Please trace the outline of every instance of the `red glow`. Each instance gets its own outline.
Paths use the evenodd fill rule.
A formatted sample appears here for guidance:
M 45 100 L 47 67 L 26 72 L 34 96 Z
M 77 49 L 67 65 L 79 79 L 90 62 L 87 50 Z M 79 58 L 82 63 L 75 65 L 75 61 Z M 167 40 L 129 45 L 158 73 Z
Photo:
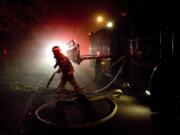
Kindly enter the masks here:
M 89 29 L 88 31 L 87 27 L 80 27 L 78 22 L 71 20 L 66 19 L 62 17 L 57 18 L 53 17 L 55 18 L 43 19 L 42 19 L 36 27 L 33 32 L 36 39 L 40 39 L 44 42 L 53 41 L 57 40 L 63 42 L 63 43 L 67 43 L 73 39 L 80 45 L 80 53 L 81 55 L 88 54 L 89 36 L 88 38 Z
M 98 55 L 96 56 L 100 56 L 100 52 L 98 50 L 96 54 Z
M 8 53 L 7 49 L 5 48 L 3 48 L 3 55 L 5 55 L 5 57 Z
M 127 13 L 125 12 L 121 12 L 121 16 L 125 17 L 126 15 L 127 17 Z

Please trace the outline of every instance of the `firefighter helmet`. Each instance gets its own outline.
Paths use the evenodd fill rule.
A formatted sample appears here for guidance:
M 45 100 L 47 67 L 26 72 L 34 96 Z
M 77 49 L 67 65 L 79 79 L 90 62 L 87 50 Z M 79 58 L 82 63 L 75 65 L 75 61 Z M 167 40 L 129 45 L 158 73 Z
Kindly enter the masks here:
M 54 46 L 52 49 L 53 52 L 57 51 L 61 51 L 60 47 L 58 46 Z

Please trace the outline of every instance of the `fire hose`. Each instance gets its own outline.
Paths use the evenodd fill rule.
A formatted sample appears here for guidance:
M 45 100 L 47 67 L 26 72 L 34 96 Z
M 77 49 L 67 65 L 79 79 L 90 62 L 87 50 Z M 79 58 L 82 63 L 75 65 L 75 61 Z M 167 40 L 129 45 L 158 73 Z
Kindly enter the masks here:
M 103 91 L 108 88 L 117 78 L 122 71 L 125 63 L 123 63 L 120 67 L 116 75 L 115 76 L 107 85 L 102 88 L 95 90 L 94 90 L 91 92 L 85 92 L 83 93 L 89 97 L 108 94 L 112 91 L 108 92 Z M 45 91 L 46 91 L 53 79 L 57 72 L 57 71 L 53 73 L 48 82 L 44 90 Z M 118 63 L 124 60 L 125 60 L 126 56 L 127 55 L 125 55 L 121 57 L 113 63 L 111 68 L 117 64 Z M 89 83 L 80 89 L 82 90 L 89 86 L 90 84 L 94 82 L 97 78 L 94 79 Z M 118 91 L 120 90 L 118 89 L 114 91 L 116 92 L 114 93 L 116 93 L 120 92 L 122 95 L 122 91 Z

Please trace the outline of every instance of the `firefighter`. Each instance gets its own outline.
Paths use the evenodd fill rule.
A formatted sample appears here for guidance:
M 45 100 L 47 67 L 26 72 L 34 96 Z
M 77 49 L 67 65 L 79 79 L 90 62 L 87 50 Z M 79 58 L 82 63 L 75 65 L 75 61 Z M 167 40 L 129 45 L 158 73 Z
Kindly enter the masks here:
M 61 90 L 63 90 L 67 81 L 72 85 L 74 89 L 77 93 L 77 94 L 80 93 L 81 90 L 79 86 L 74 77 L 74 69 L 71 62 L 70 61 L 66 56 L 61 53 L 61 48 L 60 50 L 59 46 L 54 46 L 52 49 L 53 55 L 54 53 L 54 57 L 56 60 L 56 64 L 54 66 L 55 69 L 58 65 L 59 67 L 59 68 L 57 72 L 58 73 L 62 72 L 60 73 L 62 73 L 62 77 L 60 83 L 57 88 L 56 90 L 58 94 Z
M 74 89 L 76 92 L 75 96 L 77 96 L 75 103 L 81 105 L 80 109 L 85 115 L 87 122 L 95 121 L 96 119 L 96 113 L 94 108 L 91 102 L 92 101 L 89 101 L 85 94 L 84 95 L 78 84 L 75 80 L 74 75 L 74 69 L 71 63 L 67 57 L 61 53 L 61 51 L 59 47 L 58 46 L 54 46 L 52 49 L 53 53 L 54 53 L 54 57 L 56 60 L 56 64 L 54 66 L 55 69 L 58 65 L 59 66 L 59 70 L 56 72 L 60 73 L 61 71 L 62 75 L 63 73 L 61 81 L 57 89 L 56 89 L 59 94 L 61 90 L 65 88 L 64 87 L 67 81 L 74 87 Z M 63 117 L 59 117 L 63 119 L 64 119 L 64 115 Z M 62 111 L 61 109 L 60 113 Z M 61 115 L 63 115 L 62 113 Z M 61 107 L 62 109 L 62 106 Z

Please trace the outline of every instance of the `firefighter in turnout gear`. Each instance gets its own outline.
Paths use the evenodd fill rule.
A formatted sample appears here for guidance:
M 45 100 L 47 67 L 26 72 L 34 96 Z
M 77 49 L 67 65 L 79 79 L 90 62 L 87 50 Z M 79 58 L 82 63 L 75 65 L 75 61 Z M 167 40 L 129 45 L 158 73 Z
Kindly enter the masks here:
M 53 53 L 54 53 L 54 57 L 56 60 L 56 64 L 54 66 L 55 69 L 58 65 L 59 66 L 59 70 L 56 72 L 60 73 L 61 71 L 62 75 L 61 81 L 57 89 L 56 89 L 58 94 L 62 90 L 63 90 L 65 85 L 67 81 L 71 84 L 76 92 L 75 96 L 77 97 L 76 102 L 76 104 L 79 104 L 81 112 L 84 113 L 84 114 L 86 118 L 85 118 L 88 122 L 95 121 L 96 119 L 96 113 L 94 108 L 91 102 L 86 96 L 82 91 L 79 86 L 74 77 L 74 69 L 71 62 L 70 61 L 66 56 L 62 54 L 60 48 L 58 46 L 54 46 L 52 49 Z M 60 110 L 59 112 L 57 109 L 57 113 L 63 121 L 64 117 L 64 111 L 62 109 L 64 105 L 65 104 L 61 102 L 60 107 L 56 107 L 61 109 Z
M 70 61 L 63 53 L 62 55 L 61 48 L 60 50 L 59 46 L 54 46 L 52 49 L 53 55 L 54 53 L 54 57 L 56 60 L 56 64 L 54 66 L 55 69 L 58 65 L 59 67 L 59 68 L 57 72 L 60 73 L 60 72 L 62 73 L 62 77 L 60 83 L 57 88 L 56 91 L 57 89 L 57 93 L 58 93 L 62 90 L 63 90 L 67 81 L 73 86 L 74 90 L 78 93 L 81 91 L 79 86 L 74 77 L 74 69 L 71 62 Z

